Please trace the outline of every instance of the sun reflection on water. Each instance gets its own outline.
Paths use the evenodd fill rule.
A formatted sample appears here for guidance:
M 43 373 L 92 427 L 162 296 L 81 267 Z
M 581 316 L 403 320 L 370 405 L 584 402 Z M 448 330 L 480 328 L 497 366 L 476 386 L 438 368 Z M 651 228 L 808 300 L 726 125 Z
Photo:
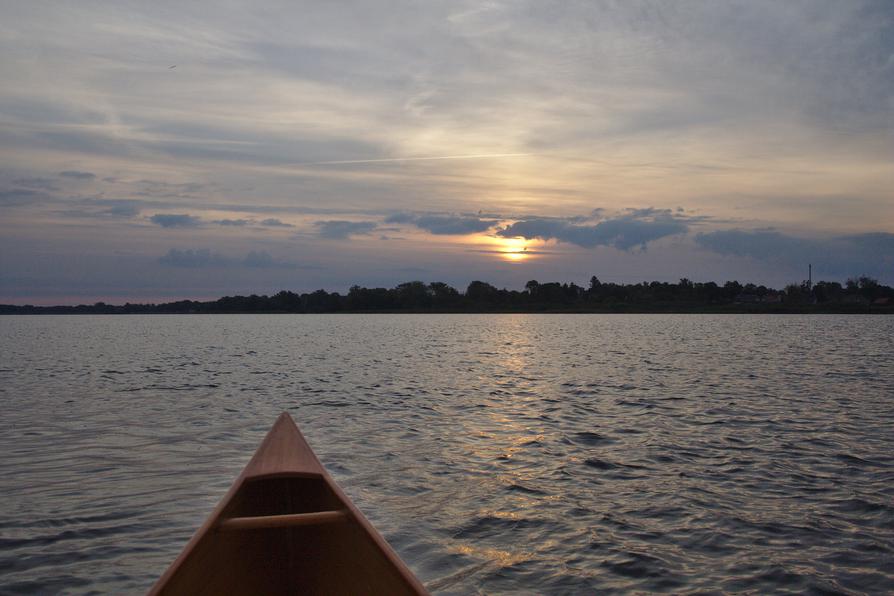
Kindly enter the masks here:
M 508 567 L 527 560 L 531 558 L 531 553 L 527 552 L 521 552 L 517 553 L 506 550 L 493 548 L 479 547 L 469 544 L 461 544 L 452 548 L 455 552 L 478 559 L 482 559 L 494 562 L 502 567 Z

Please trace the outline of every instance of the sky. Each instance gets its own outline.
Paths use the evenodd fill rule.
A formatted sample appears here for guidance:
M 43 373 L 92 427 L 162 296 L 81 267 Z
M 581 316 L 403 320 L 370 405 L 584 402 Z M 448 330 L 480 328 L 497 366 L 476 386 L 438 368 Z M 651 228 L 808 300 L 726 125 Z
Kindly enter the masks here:
M 815 281 L 866 275 L 894 284 L 894 5 L 888 0 L 678 1 L 272 2 L 0 1 L 0 304 L 120 303 L 325 289 L 344 292 L 352 285 L 390 287 L 409 280 L 444 281 L 462 289 L 473 279 L 520 290 L 527 281 L 618 282 L 739 279 L 778 287 L 805 279 L 812 263 Z

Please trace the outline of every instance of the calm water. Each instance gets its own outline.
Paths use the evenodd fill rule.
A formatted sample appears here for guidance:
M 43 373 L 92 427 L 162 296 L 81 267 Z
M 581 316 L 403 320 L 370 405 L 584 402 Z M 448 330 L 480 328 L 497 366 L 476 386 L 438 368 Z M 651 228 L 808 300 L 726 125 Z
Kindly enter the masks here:
M 881 593 L 894 591 L 894 317 L 617 315 L 403 315 L 285 316 L 0 317 L 0 496 L 0 591 L 11 593 L 99 592 L 140 593 L 151 585 L 218 501 L 282 409 L 292 414 L 331 473 L 434 593 L 750 592 Z

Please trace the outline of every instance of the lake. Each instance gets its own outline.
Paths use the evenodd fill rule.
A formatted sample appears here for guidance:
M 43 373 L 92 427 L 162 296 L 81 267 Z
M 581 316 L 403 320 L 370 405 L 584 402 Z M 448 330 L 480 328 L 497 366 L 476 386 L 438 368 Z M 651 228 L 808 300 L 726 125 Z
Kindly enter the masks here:
M 556 594 L 629 592 L 884 593 L 894 589 L 894 316 L 541 315 L 293 315 L 0 317 L 0 451 L 0 593 L 143 593 L 161 574 L 234 480 L 280 412 L 289 411 L 331 474 L 434 594 Z

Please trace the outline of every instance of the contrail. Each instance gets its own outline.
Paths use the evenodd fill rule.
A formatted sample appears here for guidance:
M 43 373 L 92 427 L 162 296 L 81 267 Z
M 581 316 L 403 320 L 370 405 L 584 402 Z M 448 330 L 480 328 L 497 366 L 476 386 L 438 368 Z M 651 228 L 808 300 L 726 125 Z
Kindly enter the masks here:
M 482 154 L 460 155 L 389 158 L 373 159 L 306 162 L 294 164 L 300 166 L 333 165 L 340 165 L 382 163 L 414 161 L 453 160 L 465 159 L 488 158 L 518 157 L 536 155 L 532 153 L 496 153 L 492 154 Z

